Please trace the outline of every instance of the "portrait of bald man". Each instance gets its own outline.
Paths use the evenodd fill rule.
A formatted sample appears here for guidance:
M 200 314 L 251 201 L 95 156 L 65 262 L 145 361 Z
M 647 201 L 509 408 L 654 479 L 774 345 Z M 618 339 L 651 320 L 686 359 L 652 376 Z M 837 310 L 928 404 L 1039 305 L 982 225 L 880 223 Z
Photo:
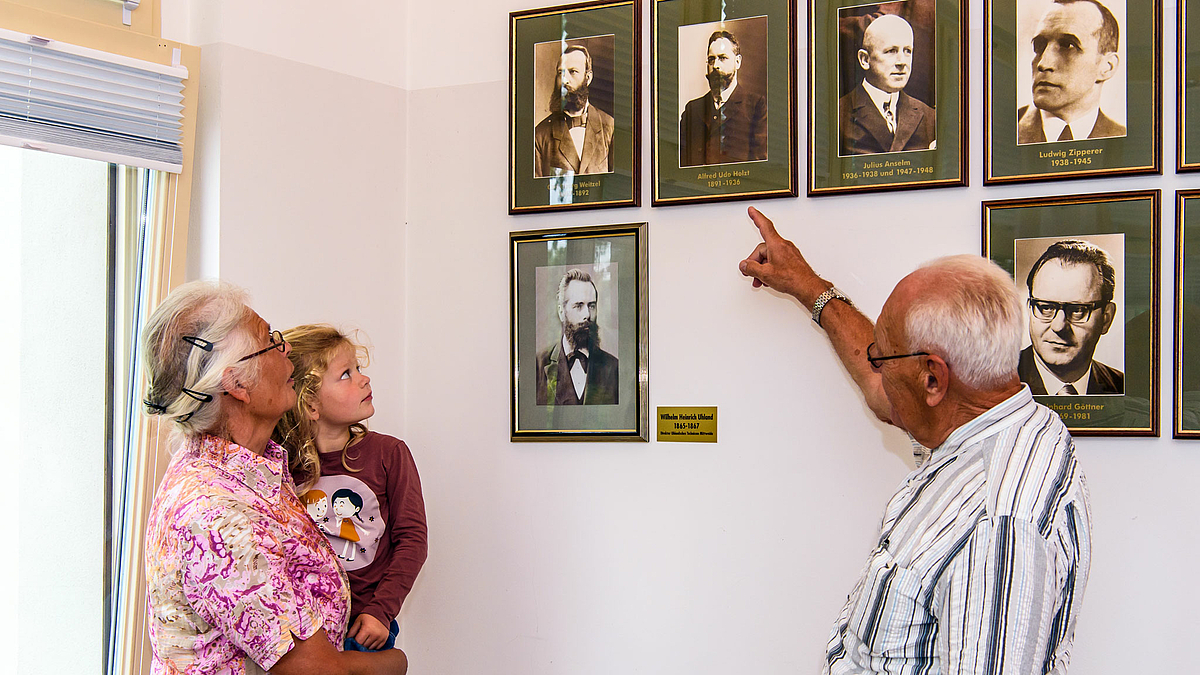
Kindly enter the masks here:
M 936 149 L 936 109 L 906 92 L 914 67 L 914 35 L 913 27 L 906 19 L 894 14 L 874 14 L 860 17 L 865 26 L 862 32 L 861 44 L 855 52 L 852 64 L 843 60 L 842 67 L 861 76 L 856 86 L 839 99 L 839 155 L 845 156 Z
M 1125 117 L 1125 98 L 1123 90 L 1106 91 L 1105 85 L 1120 73 L 1122 62 L 1120 54 L 1120 22 L 1105 4 L 1097 0 L 1054 0 L 1049 2 L 1018 2 L 1018 14 L 1024 9 L 1027 15 L 1032 5 L 1046 5 L 1031 33 L 1032 37 L 1026 45 L 1018 44 L 1018 54 L 1031 58 L 1031 103 L 1017 108 L 1017 145 L 1126 136 L 1127 127 L 1108 113 L 1116 112 L 1122 121 Z M 1106 99 L 1120 109 L 1106 111 L 1101 108 Z

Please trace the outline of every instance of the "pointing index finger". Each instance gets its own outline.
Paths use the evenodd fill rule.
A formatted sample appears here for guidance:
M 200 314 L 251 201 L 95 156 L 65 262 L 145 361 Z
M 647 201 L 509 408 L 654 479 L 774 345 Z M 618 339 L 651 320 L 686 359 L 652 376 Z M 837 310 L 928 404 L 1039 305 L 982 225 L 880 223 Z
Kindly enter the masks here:
M 769 243 L 780 238 L 771 221 L 756 208 L 752 206 L 748 208 L 748 214 L 758 229 L 764 241 Z

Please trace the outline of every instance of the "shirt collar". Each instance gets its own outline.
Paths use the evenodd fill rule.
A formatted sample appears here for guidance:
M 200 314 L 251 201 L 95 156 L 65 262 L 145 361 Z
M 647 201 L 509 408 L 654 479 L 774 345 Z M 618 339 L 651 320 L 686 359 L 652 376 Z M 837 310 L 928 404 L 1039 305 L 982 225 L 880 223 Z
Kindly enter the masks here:
M 979 436 L 994 434 L 1018 420 L 1017 414 L 1026 406 L 1036 405 L 1027 384 L 1023 384 L 1018 392 L 954 430 L 941 445 L 932 450 L 931 456 L 939 459 L 943 459 L 957 453 L 962 447 L 974 443 Z
M 198 441 L 188 445 L 186 451 L 202 461 L 206 462 L 227 473 L 266 500 L 273 502 L 278 501 L 286 468 L 286 451 L 274 441 L 269 440 L 262 456 L 231 441 L 210 435 L 205 435 Z
M 862 83 L 865 90 L 881 114 L 883 113 L 883 106 L 885 101 L 890 101 L 892 110 L 894 115 L 899 92 L 886 92 L 873 85 L 867 80 L 863 78 Z
M 1094 127 L 1099 115 L 1099 105 L 1081 116 L 1069 122 L 1046 111 L 1039 108 L 1044 134 L 1048 142 L 1057 140 L 1066 126 L 1070 125 L 1073 140 L 1082 140 L 1088 138 Z
M 1048 367 L 1041 358 L 1039 354 L 1034 349 L 1034 362 L 1049 395 L 1058 395 L 1062 388 L 1069 384 L 1074 386 L 1078 394 L 1082 394 L 1086 393 L 1092 367 L 1090 361 L 1088 368 L 1079 379 L 1072 382 L 1066 382 L 1057 377 Z
M 735 76 L 732 81 L 730 86 L 728 88 L 721 91 L 718 108 L 729 101 L 733 93 L 736 89 L 738 85 L 737 77 Z

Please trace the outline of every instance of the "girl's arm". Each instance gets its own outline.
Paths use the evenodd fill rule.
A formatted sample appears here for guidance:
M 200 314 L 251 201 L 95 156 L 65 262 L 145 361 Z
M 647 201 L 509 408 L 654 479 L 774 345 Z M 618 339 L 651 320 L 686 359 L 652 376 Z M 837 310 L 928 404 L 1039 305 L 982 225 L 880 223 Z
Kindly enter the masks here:
M 389 534 L 393 545 L 390 564 L 372 596 L 360 612 L 370 614 L 386 626 L 396 617 L 427 557 L 427 525 L 419 475 L 411 453 L 402 440 L 391 438 L 395 445 L 387 449 L 387 481 Z

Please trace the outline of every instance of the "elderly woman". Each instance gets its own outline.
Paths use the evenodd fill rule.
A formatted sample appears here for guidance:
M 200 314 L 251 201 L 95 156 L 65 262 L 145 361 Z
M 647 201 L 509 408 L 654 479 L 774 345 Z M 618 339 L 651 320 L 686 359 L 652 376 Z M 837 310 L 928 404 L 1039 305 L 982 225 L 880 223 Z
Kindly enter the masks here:
M 168 418 L 183 441 L 168 468 L 153 503 L 146 536 L 149 631 L 153 652 L 153 673 L 319 673 L 404 674 L 408 668 L 403 651 L 341 653 L 350 605 L 349 586 L 333 552 L 297 497 L 287 467 L 287 452 L 269 439 L 275 424 L 295 403 L 288 344 L 247 306 L 244 292 L 225 284 L 194 282 L 176 288 L 150 318 L 143 334 L 147 386 L 146 412 Z

